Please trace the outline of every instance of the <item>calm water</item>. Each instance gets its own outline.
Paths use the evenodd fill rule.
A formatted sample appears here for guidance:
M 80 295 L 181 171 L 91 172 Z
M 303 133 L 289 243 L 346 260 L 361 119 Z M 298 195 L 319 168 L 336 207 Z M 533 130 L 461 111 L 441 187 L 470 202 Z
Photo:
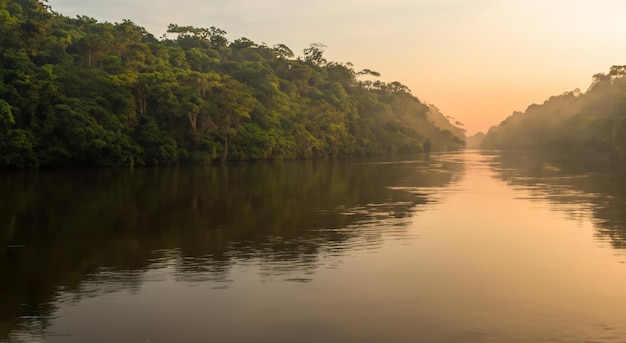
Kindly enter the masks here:
M 0 342 L 540 342 L 626 342 L 626 173 L 599 169 L 602 163 L 571 159 L 469 152 L 391 161 L 321 161 L 233 164 L 225 166 L 181 167 L 147 169 L 47 171 L 0 174 Z

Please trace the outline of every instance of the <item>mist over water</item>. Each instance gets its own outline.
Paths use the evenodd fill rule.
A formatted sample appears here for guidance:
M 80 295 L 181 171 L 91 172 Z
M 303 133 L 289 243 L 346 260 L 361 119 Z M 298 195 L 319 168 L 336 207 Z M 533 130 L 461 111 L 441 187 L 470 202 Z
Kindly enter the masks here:
M 0 342 L 222 341 L 379 342 L 503 342 L 545 341 L 550 342 L 618 341 L 626 335 L 626 315 L 620 305 L 626 301 L 624 260 L 626 187 L 620 172 L 577 163 L 574 158 L 469 152 L 387 160 L 306 161 L 229 164 L 221 166 L 55 171 L 1 174 L 0 219 L 0 295 Z

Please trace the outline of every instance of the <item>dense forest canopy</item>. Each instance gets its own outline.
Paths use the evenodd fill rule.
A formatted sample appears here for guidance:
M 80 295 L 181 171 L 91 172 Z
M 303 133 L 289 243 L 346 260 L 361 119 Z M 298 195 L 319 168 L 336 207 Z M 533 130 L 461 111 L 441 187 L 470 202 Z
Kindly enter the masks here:
M 185 162 L 204 163 L 216 160 L 238 160 L 358 156 L 389 153 L 416 153 L 457 149 L 464 146 L 464 132 L 453 126 L 439 127 L 435 124 L 442 115 L 413 96 L 408 88 L 399 82 L 371 81 L 380 74 L 369 69 L 355 71 L 352 64 L 326 61 L 322 44 L 312 44 L 298 57 L 285 45 L 258 44 L 246 38 L 229 41 L 224 31 L 215 27 L 201 28 L 171 24 L 166 35 L 158 39 L 130 20 L 114 23 L 101 23 L 89 17 L 68 18 L 52 11 L 45 0 L 0 0 L 0 167 L 157 165 Z
M 614 159 L 626 160 L 626 66 L 612 66 L 608 73 L 600 73 L 593 76 L 593 80 L 588 90 L 584 93 L 578 89 L 552 97 L 540 105 L 531 105 L 523 112 L 516 112 L 497 126 L 491 128 L 482 141 L 482 148 L 489 149 L 522 150 L 533 150 L 590 154 L 606 154 Z

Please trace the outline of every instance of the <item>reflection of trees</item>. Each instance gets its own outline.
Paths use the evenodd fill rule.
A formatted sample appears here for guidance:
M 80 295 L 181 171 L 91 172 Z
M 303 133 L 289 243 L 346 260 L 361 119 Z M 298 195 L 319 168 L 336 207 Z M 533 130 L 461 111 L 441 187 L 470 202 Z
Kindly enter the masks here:
M 401 234 L 404 224 L 419 206 L 433 200 L 427 195 L 398 190 L 393 187 L 442 187 L 450 183 L 462 169 L 462 164 L 453 161 L 437 164 L 437 171 L 427 167 L 435 162 L 424 160 L 411 163 L 367 163 L 336 161 L 316 161 L 234 164 L 219 166 L 93 170 L 48 171 L 3 174 L 0 181 L 0 269 L 2 276 L 0 283 L 0 339 L 5 339 L 26 318 L 39 318 L 36 324 L 45 326 L 44 319 L 50 316 L 60 295 L 74 294 L 76 298 L 124 289 L 139 290 L 146 270 L 164 267 L 173 268 L 176 279 L 184 282 L 209 281 L 227 284 L 229 272 L 233 265 L 251 263 L 260 266 L 263 275 L 284 280 L 294 273 L 308 275 L 315 271 L 322 256 L 341 256 L 347 249 L 372 248 L 380 245 L 386 233 Z M 306 277 L 291 279 L 307 281 Z
M 596 237 L 601 240 L 608 240 L 615 249 L 626 249 L 626 169 L 603 157 L 581 159 L 576 156 L 543 154 L 519 153 L 508 152 L 496 157 L 493 166 L 497 171 L 500 178 L 512 185 L 522 187 L 529 190 L 533 197 L 546 200 L 556 205 L 555 210 L 564 211 L 574 218 L 589 212 L 592 216 L 597 228 Z

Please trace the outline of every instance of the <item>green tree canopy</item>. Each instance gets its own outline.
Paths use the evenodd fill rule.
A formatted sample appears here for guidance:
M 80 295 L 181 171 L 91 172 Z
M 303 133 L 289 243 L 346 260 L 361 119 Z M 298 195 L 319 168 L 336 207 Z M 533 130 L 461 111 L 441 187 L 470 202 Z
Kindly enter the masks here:
M 325 157 L 337 157 L 389 153 L 422 153 L 426 146 L 436 151 L 463 148 L 464 142 L 428 120 L 428 107 L 411 94 L 409 88 L 398 82 L 360 81 L 359 77 L 380 77 L 379 73 L 366 69 L 355 73 L 352 64 L 328 61 L 324 55 L 324 44 L 315 43 L 304 49 L 302 57 L 297 57 L 289 47 L 279 44 L 269 47 L 246 38 L 229 41 L 225 31 L 215 27 L 203 28 L 170 24 L 166 34 L 159 40 L 129 19 L 116 23 L 101 22 L 86 16 L 69 18 L 53 12 L 45 2 L 34 0 L 5 0 L 0 2 L 0 150 L 0 167 L 131 165 L 147 165 L 231 160 Z

